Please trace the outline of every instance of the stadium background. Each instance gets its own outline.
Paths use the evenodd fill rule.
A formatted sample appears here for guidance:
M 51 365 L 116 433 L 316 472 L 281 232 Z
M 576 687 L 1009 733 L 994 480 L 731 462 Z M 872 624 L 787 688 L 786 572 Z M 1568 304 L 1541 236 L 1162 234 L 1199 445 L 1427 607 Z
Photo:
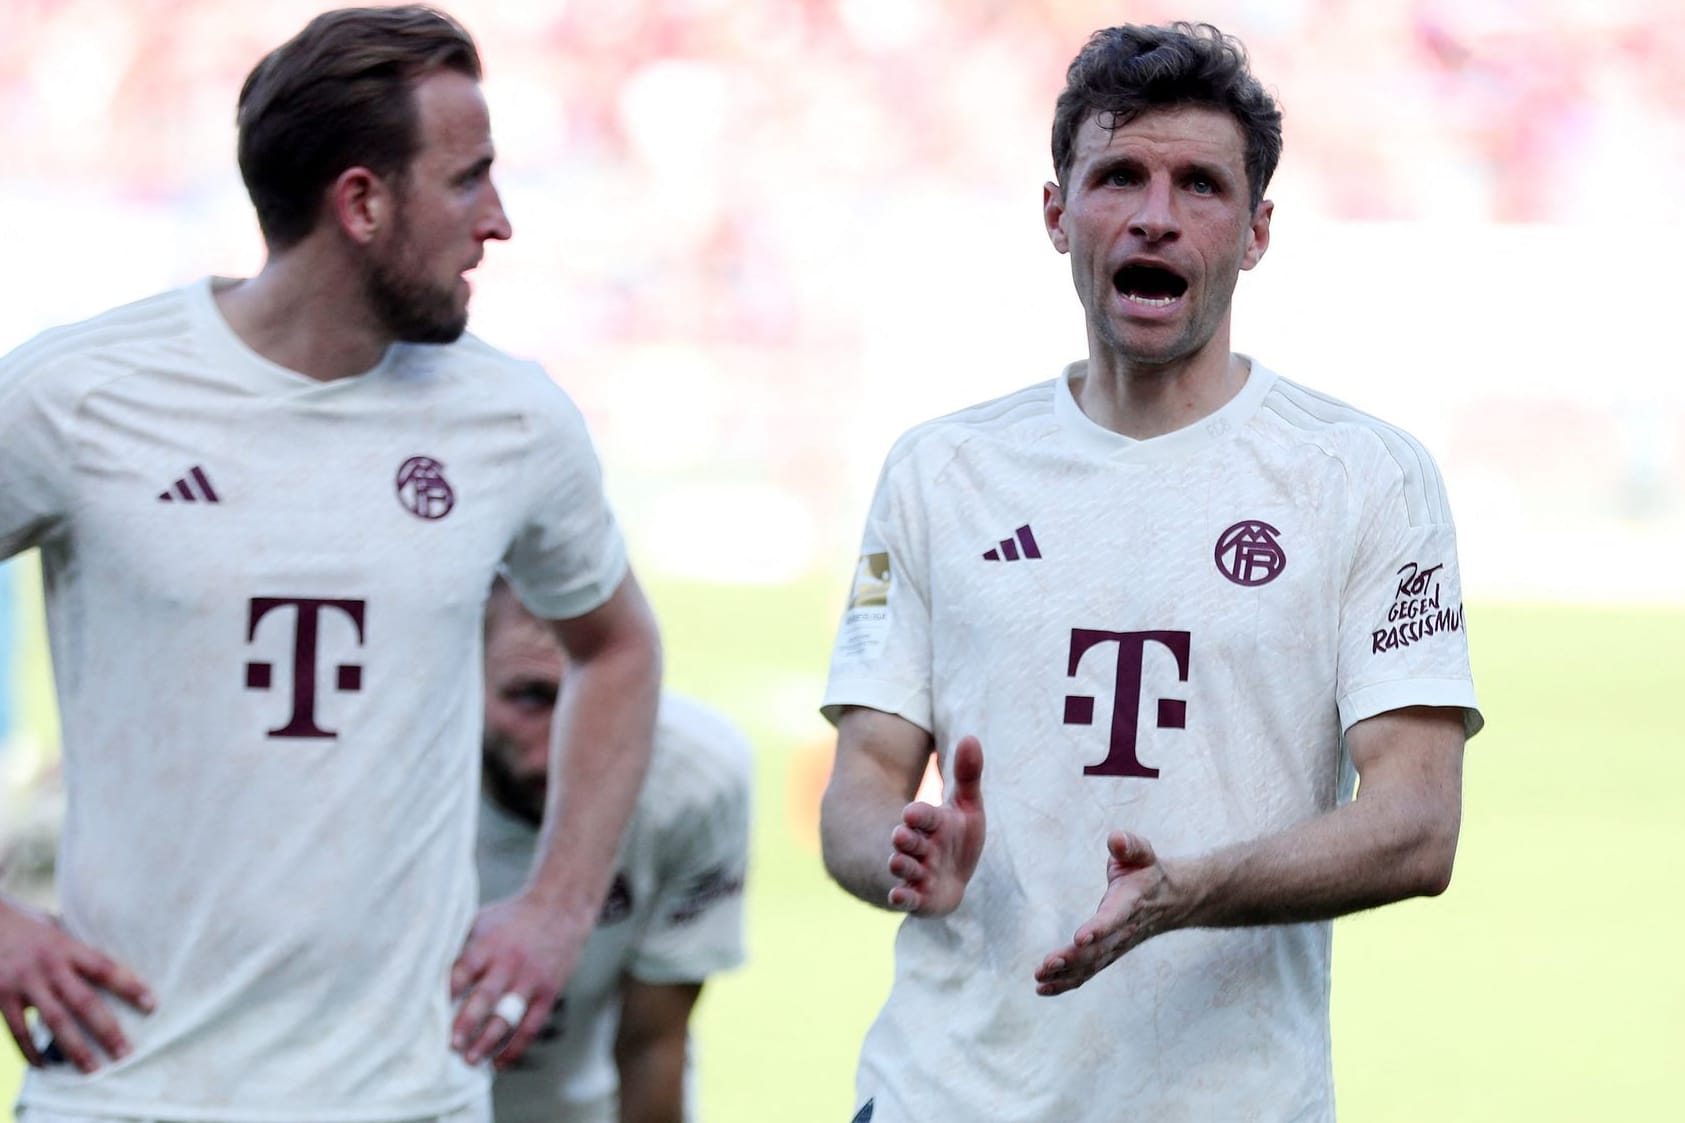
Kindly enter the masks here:
M 465 0 L 449 6 L 481 40 L 513 242 L 492 247 L 477 277 L 474 330 L 506 349 L 540 358 L 588 413 L 638 562 L 665 619 L 672 684 L 720 706 L 753 733 L 762 765 L 750 909 L 753 965 L 710 986 L 700 1018 L 705 1103 L 715 1121 L 846 1118 L 854 1048 L 885 988 L 892 920 L 852 903 L 823 879 L 813 812 L 830 745 L 814 708 L 864 506 L 888 441 L 912 421 L 1053 374 L 1084 338 L 1064 262 L 1047 248 L 1038 213 L 1051 105 L 1068 58 L 1091 28 L 1123 20 L 1208 19 L 1243 37 L 1287 112 L 1272 251 L 1239 288 L 1236 344 L 1284 372 L 1410 427 L 1439 455 L 1459 518 L 1476 674 L 1491 726 L 1470 749 L 1464 840 L 1456 883 L 1444 898 L 1340 922 L 1335 975 L 1336 1069 L 1344 1117 L 1355 1120 L 1660 1119 L 1677 1110 L 1676 1065 L 1685 1052 L 1685 978 L 1675 948 L 1685 861 L 1685 727 L 1676 702 L 1685 690 L 1685 361 L 1670 334 L 1685 286 L 1685 12 L 1675 0 L 1213 0 L 1183 5 L 1052 0 Z M 0 8 L 0 351 L 41 329 L 209 272 L 250 273 L 262 256 L 232 161 L 234 97 L 249 65 L 323 5 L 286 0 L 7 0 Z M 33 556 L 0 569 L 0 826 L 28 824 L 57 750 Z M 0 1094 L 9 1102 L 17 1061 L 0 1048 Z

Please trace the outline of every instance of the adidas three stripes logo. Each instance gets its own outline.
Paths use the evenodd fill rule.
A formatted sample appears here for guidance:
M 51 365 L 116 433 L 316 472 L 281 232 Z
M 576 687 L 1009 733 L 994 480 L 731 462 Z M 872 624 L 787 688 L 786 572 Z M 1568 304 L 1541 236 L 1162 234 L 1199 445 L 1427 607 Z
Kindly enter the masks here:
M 174 502 L 179 501 L 191 503 L 198 502 L 217 503 L 221 501 L 210 480 L 201 466 L 195 465 L 189 471 L 187 475 L 175 481 L 171 487 L 159 493 L 157 499 L 161 502 Z
M 1016 561 L 1021 557 L 1027 559 L 1040 559 L 1042 555 L 1028 523 L 1015 530 L 1015 537 L 1002 538 L 997 546 L 985 552 L 981 557 L 986 561 Z

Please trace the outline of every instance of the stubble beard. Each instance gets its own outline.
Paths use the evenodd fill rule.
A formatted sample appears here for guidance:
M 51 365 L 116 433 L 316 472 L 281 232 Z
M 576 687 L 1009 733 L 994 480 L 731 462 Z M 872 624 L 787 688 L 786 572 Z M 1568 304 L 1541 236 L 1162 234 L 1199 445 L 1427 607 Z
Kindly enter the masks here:
M 457 304 L 454 284 L 441 288 L 420 279 L 423 271 L 411 249 L 406 228 L 396 230 L 395 247 L 391 255 L 371 257 L 364 276 L 365 297 L 376 318 L 394 339 L 405 343 L 442 344 L 455 342 L 467 330 L 467 309 Z
M 504 738 L 488 733 L 483 740 L 482 765 L 482 785 L 499 805 L 535 828 L 541 825 L 544 811 L 545 793 L 543 784 L 535 784 L 522 777 L 509 767 L 505 760 L 514 753 L 513 745 Z
M 1129 339 L 1130 331 L 1105 313 L 1089 316 L 1095 337 L 1102 346 L 1123 360 L 1126 367 L 1145 371 L 1160 370 L 1189 360 L 1204 350 L 1216 336 L 1225 309 L 1215 310 L 1215 316 L 1208 310 L 1194 309 L 1191 316 L 1173 338 L 1162 344 L 1142 342 L 1139 338 Z

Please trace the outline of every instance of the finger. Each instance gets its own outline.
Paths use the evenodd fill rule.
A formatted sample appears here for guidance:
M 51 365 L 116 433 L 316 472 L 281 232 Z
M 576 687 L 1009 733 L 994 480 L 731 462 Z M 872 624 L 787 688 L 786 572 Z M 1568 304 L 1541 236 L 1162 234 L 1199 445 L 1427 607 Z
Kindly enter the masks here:
M 0 1011 L 19 1051 L 32 1067 L 42 1067 L 44 1063 L 42 1055 L 36 1045 L 25 1014 L 23 1001 L 17 999 L 13 999 L 0 1004 Z
M 542 992 L 533 997 L 528 1006 L 526 1013 L 496 1056 L 494 1064 L 501 1070 L 509 1067 L 518 1061 L 543 1028 L 554 1002 L 554 993 Z
M 1062 976 L 1066 972 L 1073 949 L 1064 949 L 1049 955 L 1037 969 L 1034 975 L 1038 982 L 1046 982 Z
M 920 893 L 909 886 L 901 885 L 891 889 L 888 895 L 888 900 L 891 908 L 905 912 L 915 912 L 922 904 L 922 897 Z
M 1108 836 L 1108 848 L 1114 860 L 1126 868 L 1143 868 L 1156 864 L 1156 855 L 1151 845 L 1145 838 L 1129 832 L 1115 831 Z
M 981 778 L 983 771 L 983 756 L 980 742 L 974 735 L 962 737 L 955 747 L 952 762 L 953 789 L 948 802 L 968 806 L 980 805 L 982 801 Z
M 150 990 L 133 971 L 106 955 L 85 945 L 77 945 L 70 958 L 77 974 L 95 985 L 116 995 L 144 1013 L 152 1013 L 157 1000 Z
M 925 856 L 929 849 L 929 839 L 927 835 L 901 824 L 892 831 L 891 842 L 897 852 L 918 858 Z
M 477 1037 L 473 1037 L 468 1048 L 463 1051 L 464 1060 L 470 1065 L 476 1065 L 499 1049 L 509 1037 L 511 1030 L 509 1025 L 501 1015 L 494 1013 L 483 1022 Z
M 63 977 L 55 980 L 55 985 L 64 1006 L 77 1023 L 91 1034 L 96 1044 L 111 1058 L 121 1060 L 129 1054 L 130 1049 L 113 1014 L 97 992 L 76 975 L 67 971 Z
M 904 854 L 897 853 L 891 856 L 888 865 L 889 870 L 895 877 L 904 882 L 909 882 L 920 880 L 924 873 L 924 867 L 920 862 Z
M 935 829 L 939 821 L 938 809 L 930 804 L 921 802 L 907 804 L 902 813 L 902 825 L 912 831 L 927 834 Z
M 508 990 L 509 973 L 506 969 L 490 968 L 466 994 L 453 1025 L 451 1045 L 473 1064 L 478 1058 L 469 1057 L 482 1035 L 484 1027 L 498 999 Z
M 92 1073 L 99 1062 L 85 1035 L 57 996 L 49 991 L 36 996 L 33 1003 L 40 1019 L 51 1033 L 53 1044 L 82 1073 Z
M 471 932 L 463 949 L 453 964 L 450 979 L 452 1001 L 457 1000 L 485 974 L 489 961 L 489 956 L 482 941 L 475 939 L 475 933 Z

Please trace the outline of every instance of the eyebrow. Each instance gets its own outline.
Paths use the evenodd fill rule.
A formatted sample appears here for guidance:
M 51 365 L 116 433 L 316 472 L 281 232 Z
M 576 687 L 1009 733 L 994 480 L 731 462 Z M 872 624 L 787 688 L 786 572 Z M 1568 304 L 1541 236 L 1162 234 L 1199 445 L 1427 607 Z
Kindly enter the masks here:
M 465 182 L 482 175 L 488 171 L 492 165 L 494 157 L 490 155 L 486 155 L 477 160 L 471 165 L 461 171 L 457 177 L 458 181 Z
M 1191 160 L 1173 167 L 1173 174 L 1180 179 L 1196 176 L 1202 176 L 1222 184 L 1231 185 L 1236 181 L 1233 173 L 1218 164 L 1202 160 Z M 1147 163 L 1136 156 L 1127 154 L 1116 154 L 1098 159 L 1090 170 L 1088 178 L 1092 181 L 1104 178 L 1117 170 L 1143 172 Z

